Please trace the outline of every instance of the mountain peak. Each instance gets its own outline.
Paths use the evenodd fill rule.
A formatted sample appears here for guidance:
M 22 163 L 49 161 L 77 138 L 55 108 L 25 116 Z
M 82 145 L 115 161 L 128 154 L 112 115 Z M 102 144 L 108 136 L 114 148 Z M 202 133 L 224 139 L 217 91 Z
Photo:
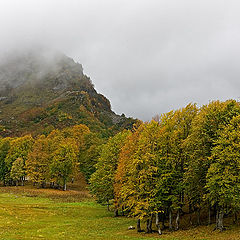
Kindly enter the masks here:
M 15 51 L 1 58 L 0 67 L 0 134 L 3 136 L 11 136 L 29 133 L 39 134 L 56 128 L 62 128 L 68 126 L 82 123 L 88 125 L 91 130 L 106 132 L 110 133 L 128 125 L 132 125 L 134 121 L 125 117 L 115 114 L 111 109 L 110 101 L 101 94 L 97 93 L 89 77 L 84 75 L 82 65 L 76 62 L 72 59 L 61 53 L 40 48 L 26 51 Z
M 65 86 L 68 80 L 67 75 L 67 71 L 71 71 L 71 75 L 79 79 L 83 77 L 83 69 L 81 64 L 74 62 L 74 60 L 59 52 L 55 51 L 51 51 L 47 49 L 41 48 L 35 49 L 29 49 L 25 51 L 18 51 L 20 50 L 13 51 L 1 57 L 0 66 L 0 91 L 2 91 L 9 87 L 14 88 L 18 87 L 22 85 L 32 83 L 30 84 L 38 83 L 45 80 L 49 75 L 58 77 L 63 74 L 62 79 L 64 78 Z

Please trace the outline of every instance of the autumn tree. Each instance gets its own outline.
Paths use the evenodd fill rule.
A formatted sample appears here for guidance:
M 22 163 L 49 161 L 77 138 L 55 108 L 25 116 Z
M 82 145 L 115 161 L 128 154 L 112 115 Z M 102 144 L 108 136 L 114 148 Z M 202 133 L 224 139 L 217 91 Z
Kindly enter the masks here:
M 78 158 L 79 168 L 80 170 L 83 174 L 88 182 L 91 175 L 95 170 L 94 164 L 95 166 L 97 159 L 99 155 L 99 150 L 98 148 L 103 142 L 96 133 L 92 133 L 86 125 L 82 124 L 63 129 L 62 133 L 65 138 L 70 138 L 74 139 L 78 149 L 78 153 L 77 160 Z
M 195 118 L 197 111 L 197 107 L 193 104 L 189 104 L 184 108 L 161 115 L 158 121 L 159 122 L 158 137 L 156 141 L 157 147 L 158 145 L 156 154 L 157 158 L 156 166 L 157 170 L 157 174 L 155 186 L 155 200 L 158 212 L 162 212 L 163 220 L 168 212 L 169 218 L 169 228 L 172 229 L 172 215 L 174 211 L 176 214 L 175 229 L 177 230 L 179 226 L 180 213 L 184 204 L 184 195 L 185 187 L 183 182 L 186 163 L 188 157 L 185 151 L 185 141 L 189 135 L 193 119 Z
M 113 137 L 109 139 L 107 143 L 102 146 L 100 155 L 95 166 L 96 170 L 92 175 L 90 179 L 90 187 L 91 191 L 96 197 L 99 202 L 104 203 L 114 198 L 114 189 L 113 191 L 114 178 L 117 167 L 118 162 L 119 154 L 127 136 L 129 135 L 129 131 L 124 131 L 117 134 Z
M 50 165 L 50 171 L 53 179 L 58 183 L 58 182 L 62 183 L 64 192 L 67 188 L 67 182 L 73 173 L 77 166 L 77 157 L 78 151 L 76 143 L 70 139 L 66 139 L 65 138 L 64 143 L 60 143 L 58 147 L 54 153 L 52 155 L 52 161 Z
M 13 162 L 10 174 L 11 179 L 16 182 L 16 185 L 18 185 L 18 182 L 21 182 L 23 186 L 24 184 L 24 178 L 26 174 L 25 170 L 25 166 L 24 161 L 23 159 L 19 157 L 20 158 L 18 158 Z
M 31 150 L 34 142 L 34 139 L 30 136 L 32 135 L 25 135 L 27 136 L 20 137 L 15 139 L 10 142 L 10 147 L 7 155 L 5 159 L 6 166 L 7 172 L 6 176 L 8 180 L 12 180 L 10 175 L 12 167 L 13 164 L 15 160 L 19 158 L 23 160 L 24 165 L 27 158 L 28 154 Z
M 32 148 L 32 150 L 28 155 L 26 162 L 26 168 L 27 174 L 34 183 L 36 183 L 41 186 L 42 186 L 43 188 L 47 181 L 50 181 L 50 168 L 49 168 L 51 161 L 51 153 L 50 151 L 51 147 L 50 145 L 51 143 L 48 139 L 48 138 L 43 135 L 40 135 L 36 140 Z

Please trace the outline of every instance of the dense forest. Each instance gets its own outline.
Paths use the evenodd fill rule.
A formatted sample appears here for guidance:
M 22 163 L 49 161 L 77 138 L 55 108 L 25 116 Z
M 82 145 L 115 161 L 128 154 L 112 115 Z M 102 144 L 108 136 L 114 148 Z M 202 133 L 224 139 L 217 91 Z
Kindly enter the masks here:
M 102 149 L 96 165 L 96 170 L 90 178 L 90 187 L 92 192 L 101 203 L 113 201 L 116 217 L 120 212 L 124 215 L 135 217 L 137 221 L 137 231 L 142 232 L 140 222 L 146 222 L 146 232 L 151 233 L 154 220 L 158 231 L 160 235 L 166 226 L 171 230 L 178 230 L 181 219 L 186 214 L 190 216 L 188 225 L 210 224 L 216 222 L 215 229 L 224 230 L 223 222 L 224 216 L 232 217 L 232 221 L 236 223 L 240 207 L 240 102 L 229 100 L 225 102 L 215 101 L 203 106 L 199 109 L 193 104 L 189 104 L 184 108 L 154 117 L 152 121 L 141 124 L 132 131 L 124 131 L 109 139 Z
M 126 215 L 137 219 L 137 231 L 142 232 L 142 222 L 146 222 L 146 232 L 153 232 L 153 221 L 159 234 L 167 227 L 171 230 L 176 230 L 180 228 L 181 219 L 186 214 L 190 215 L 189 225 L 210 224 L 216 221 L 216 229 L 223 230 L 224 226 L 223 220 L 225 216 L 232 218 L 234 224 L 237 220 L 240 204 L 240 103 L 234 100 L 229 100 L 224 102 L 214 101 L 199 108 L 194 104 L 190 104 L 181 109 L 157 116 L 150 122 L 143 123 L 137 122 L 132 130 L 123 130 L 107 140 L 99 135 L 90 131 L 88 127 L 82 124 L 51 131 L 51 133 L 34 137 L 27 135 L 20 137 L 6 137 L 0 139 L 0 179 L 4 185 L 22 185 L 27 181 L 38 187 L 46 187 L 67 189 L 67 183 L 74 180 L 75 173 L 80 170 L 84 175 L 91 191 L 98 201 L 103 204 L 112 205 L 116 216 Z
M 99 152 L 98 149 L 99 145 L 104 142 L 97 135 L 91 132 L 87 126 L 83 125 L 76 125 L 76 126 L 63 129 L 64 130 L 54 130 L 48 136 L 42 135 L 34 138 L 30 135 L 14 138 L 9 137 L 0 139 L 0 178 L 5 186 L 8 185 L 24 185 L 25 180 L 31 180 L 32 183 L 38 187 L 46 187 L 47 183 L 51 187 L 66 190 L 68 181 L 73 181 L 76 174 L 79 169 L 80 168 L 87 181 L 94 170 L 94 165 Z

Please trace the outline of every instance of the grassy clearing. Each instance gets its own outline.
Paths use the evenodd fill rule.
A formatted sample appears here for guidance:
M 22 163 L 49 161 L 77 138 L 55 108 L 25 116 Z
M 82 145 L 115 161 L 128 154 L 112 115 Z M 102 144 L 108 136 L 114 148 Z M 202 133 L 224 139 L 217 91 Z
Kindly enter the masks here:
M 126 227 L 132 223 L 131 219 L 119 219 L 110 217 L 112 214 L 108 212 L 102 207 L 91 201 L 67 203 L 65 202 L 55 202 L 51 199 L 39 197 L 30 197 L 7 193 L 2 193 L 0 196 L 0 239 L 135 239 L 123 235 L 127 234 Z
M 109 240 L 128 239 L 132 240 L 141 239 L 184 239 L 188 240 L 197 239 L 224 239 L 231 240 L 240 239 L 240 228 L 235 226 L 222 233 L 212 231 L 213 227 L 203 226 L 196 228 L 171 233 L 165 231 L 161 238 L 156 234 L 137 234 L 135 230 L 126 230 L 129 225 L 135 225 L 135 220 L 123 217 L 117 218 L 112 217 L 113 213 L 106 211 L 106 208 L 97 204 L 91 199 L 85 197 L 81 202 L 76 200 L 81 198 L 75 196 L 77 191 L 67 191 L 65 194 L 63 191 L 43 189 L 34 191 L 30 187 L 25 187 L 21 194 L 20 189 L 15 187 L 7 188 L 0 188 L 0 239 L 8 240 L 19 239 L 59 239 L 82 239 L 86 240 L 91 239 L 97 240 L 105 239 Z M 51 191 L 55 191 L 55 198 L 52 198 L 53 192 Z M 68 201 L 61 201 L 67 197 Z M 42 197 L 36 196 L 38 193 Z M 74 201 L 69 200 L 74 199 Z

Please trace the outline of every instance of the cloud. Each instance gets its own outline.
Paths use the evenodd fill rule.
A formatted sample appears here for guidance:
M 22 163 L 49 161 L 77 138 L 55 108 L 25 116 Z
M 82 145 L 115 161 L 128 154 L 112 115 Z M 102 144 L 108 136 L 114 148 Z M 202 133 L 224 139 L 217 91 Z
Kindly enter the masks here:
M 205 104 L 214 99 L 239 98 L 240 83 L 238 79 L 240 75 L 240 49 L 239 44 L 240 40 L 239 17 L 240 4 L 236 1 L 214 0 L 209 1 L 175 0 L 84 0 L 24 0 L 20 1 L 14 0 L 0 0 L 0 26 L 1 32 L 0 51 L 6 51 L 12 48 L 23 48 L 40 44 L 55 48 L 62 51 L 82 64 L 86 73 L 91 77 L 98 91 L 110 98 L 114 111 L 149 121 L 153 115 L 181 107 L 190 102 L 196 102 L 200 105 Z

